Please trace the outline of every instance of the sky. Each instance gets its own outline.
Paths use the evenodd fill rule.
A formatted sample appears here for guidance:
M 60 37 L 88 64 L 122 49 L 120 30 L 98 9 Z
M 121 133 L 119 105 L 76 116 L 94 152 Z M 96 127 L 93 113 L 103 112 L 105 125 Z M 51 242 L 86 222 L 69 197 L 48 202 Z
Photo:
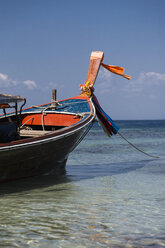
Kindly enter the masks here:
M 27 99 L 27 106 L 40 104 L 50 102 L 52 97 L 52 89 L 57 89 L 57 100 L 64 99 L 80 94 L 80 90 L 79 85 L 84 83 L 86 79 L 89 63 L 90 55 L 92 51 L 104 51 L 104 64 L 123 66 L 125 69 L 125 74 L 131 75 L 132 80 L 128 80 L 109 72 L 101 67 L 95 85 L 95 93 L 102 107 L 114 120 L 138 119 L 165 119 L 165 41 L 165 0 L 106 0 L 102 1 L 94 0 L 22 0 L 0 0 L 0 93 L 19 95 Z

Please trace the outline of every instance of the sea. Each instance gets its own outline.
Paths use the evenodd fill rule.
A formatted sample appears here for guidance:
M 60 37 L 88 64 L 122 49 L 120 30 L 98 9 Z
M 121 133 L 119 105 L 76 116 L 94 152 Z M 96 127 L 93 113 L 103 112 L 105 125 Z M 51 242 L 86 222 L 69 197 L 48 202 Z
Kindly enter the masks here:
M 165 120 L 153 120 L 139 121 L 118 121 L 114 122 L 120 127 L 120 133 L 130 142 L 141 150 L 152 156 L 157 156 L 160 158 L 154 158 L 142 153 L 129 144 L 118 134 L 108 138 L 99 125 L 95 123 L 88 134 L 75 150 L 71 153 L 66 166 L 66 174 L 60 177 L 52 175 L 46 175 L 30 178 L 8 183 L 4 183 L 0 185 L 0 247 L 55 248 L 99 248 L 103 247 L 114 248 L 129 248 L 134 247 L 139 248 L 143 247 L 154 248 L 165 247 Z

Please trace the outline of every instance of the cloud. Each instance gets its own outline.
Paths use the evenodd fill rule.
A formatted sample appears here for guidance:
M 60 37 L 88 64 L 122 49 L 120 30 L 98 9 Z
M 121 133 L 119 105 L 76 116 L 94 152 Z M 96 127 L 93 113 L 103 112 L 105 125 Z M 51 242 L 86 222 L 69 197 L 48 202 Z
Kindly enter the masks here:
M 137 78 L 133 80 L 128 82 L 123 90 L 128 93 L 128 92 L 133 93 L 140 93 L 153 92 L 159 90 L 163 87 L 164 89 L 165 85 L 165 74 L 162 74 L 154 72 L 141 72 Z
M 14 86 L 18 85 L 16 84 L 18 83 L 14 80 L 8 77 L 10 76 L 6 75 L 8 74 L 0 73 L 0 87 L 3 88 L 8 88 Z
M 162 74 L 154 72 L 148 72 L 146 73 L 146 77 L 147 77 L 160 81 L 165 81 L 165 74 Z
M 107 72 L 104 68 L 103 70 L 101 70 L 98 78 L 99 84 L 98 88 L 100 94 L 110 93 L 119 92 L 127 95 L 127 96 L 147 94 L 149 92 L 153 99 L 156 92 L 156 91 L 165 90 L 165 74 L 163 74 L 155 72 L 141 72 L 137 77 L 137 78 L 130 80 L 126 80 L 122 78 L 120 76 L 114 75 L 108 71 Z M 124 80 L 124 84 L 123 81 L 123 79 Z
M 8 79 L 8 75 L 1 73 L 0 74 L 0 80 L 4 81 Z
M 31 80 L 27 80 L 23 82 L 24 86 L 25 84 L 29 90 L 34 90 L 32 89 L 37 88 L 37 84 L 33 81 Z
M 2 73 L 0 73 L 0 85 L 1 89 L 3 89 L 15 87 L 24 88 L 26 85 L 26 89 L 27 88 L 30 90 L 32 90 L 37 87 L 37 83 L 36 85 L 35 81 L 30 80 L 26 80 L 22 82 L 17 80 L 15 80 L 11 78 L 6 74 Z

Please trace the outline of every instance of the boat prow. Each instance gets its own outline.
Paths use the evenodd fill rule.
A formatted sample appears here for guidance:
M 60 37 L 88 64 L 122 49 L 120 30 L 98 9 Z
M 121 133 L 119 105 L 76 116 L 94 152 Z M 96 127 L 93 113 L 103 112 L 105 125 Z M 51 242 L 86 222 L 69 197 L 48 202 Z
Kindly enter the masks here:
M 4 114 L 0 116 L 0 182 L 8 181 L 26 177 L 35 176 L 41 174 L 53 172 L 58 175 L 65 172 L 65 166 L 69 155 L 86 135 L 95 119 L 95 108 L 90 96 L 84 93 L 82 93 L 78 96 L 59 101 L 55 101 L 38 106 L 34 106 L 22 110 L 24 103 L 25 105 L 25 99 L 20 97 L 1 95 L 0 102 L 0 108 L 4 110 Z M 93 85 L 94 83 L 103 57 L 103 53 L 92 53 L 87 78 Z M 19 111 L 18 108 L 18 103 L 23 100 L 24 102 Z M 15 112 L 7 113 L 7 110 L 12 107 L 15 109 Z M 10 105 L 14 102 L 14 106 Z

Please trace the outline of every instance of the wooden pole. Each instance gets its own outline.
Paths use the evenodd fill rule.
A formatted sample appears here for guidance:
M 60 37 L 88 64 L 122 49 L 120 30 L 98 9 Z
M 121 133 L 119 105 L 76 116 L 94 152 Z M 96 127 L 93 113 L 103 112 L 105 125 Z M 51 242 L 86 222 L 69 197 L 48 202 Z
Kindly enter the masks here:
M 56 99 L 57 91 L 58 90 L 54 89 L 52 91 L 52 104 L 54 111 L 56 107 Z
M 52 110 L 55 110 L 56 108 L 56 99 L 57 91 L 58 90 L 54 89 L 52 91 Z M 52 125 L 52 131 L 55 131 L 55 126 L 53 127 Z

